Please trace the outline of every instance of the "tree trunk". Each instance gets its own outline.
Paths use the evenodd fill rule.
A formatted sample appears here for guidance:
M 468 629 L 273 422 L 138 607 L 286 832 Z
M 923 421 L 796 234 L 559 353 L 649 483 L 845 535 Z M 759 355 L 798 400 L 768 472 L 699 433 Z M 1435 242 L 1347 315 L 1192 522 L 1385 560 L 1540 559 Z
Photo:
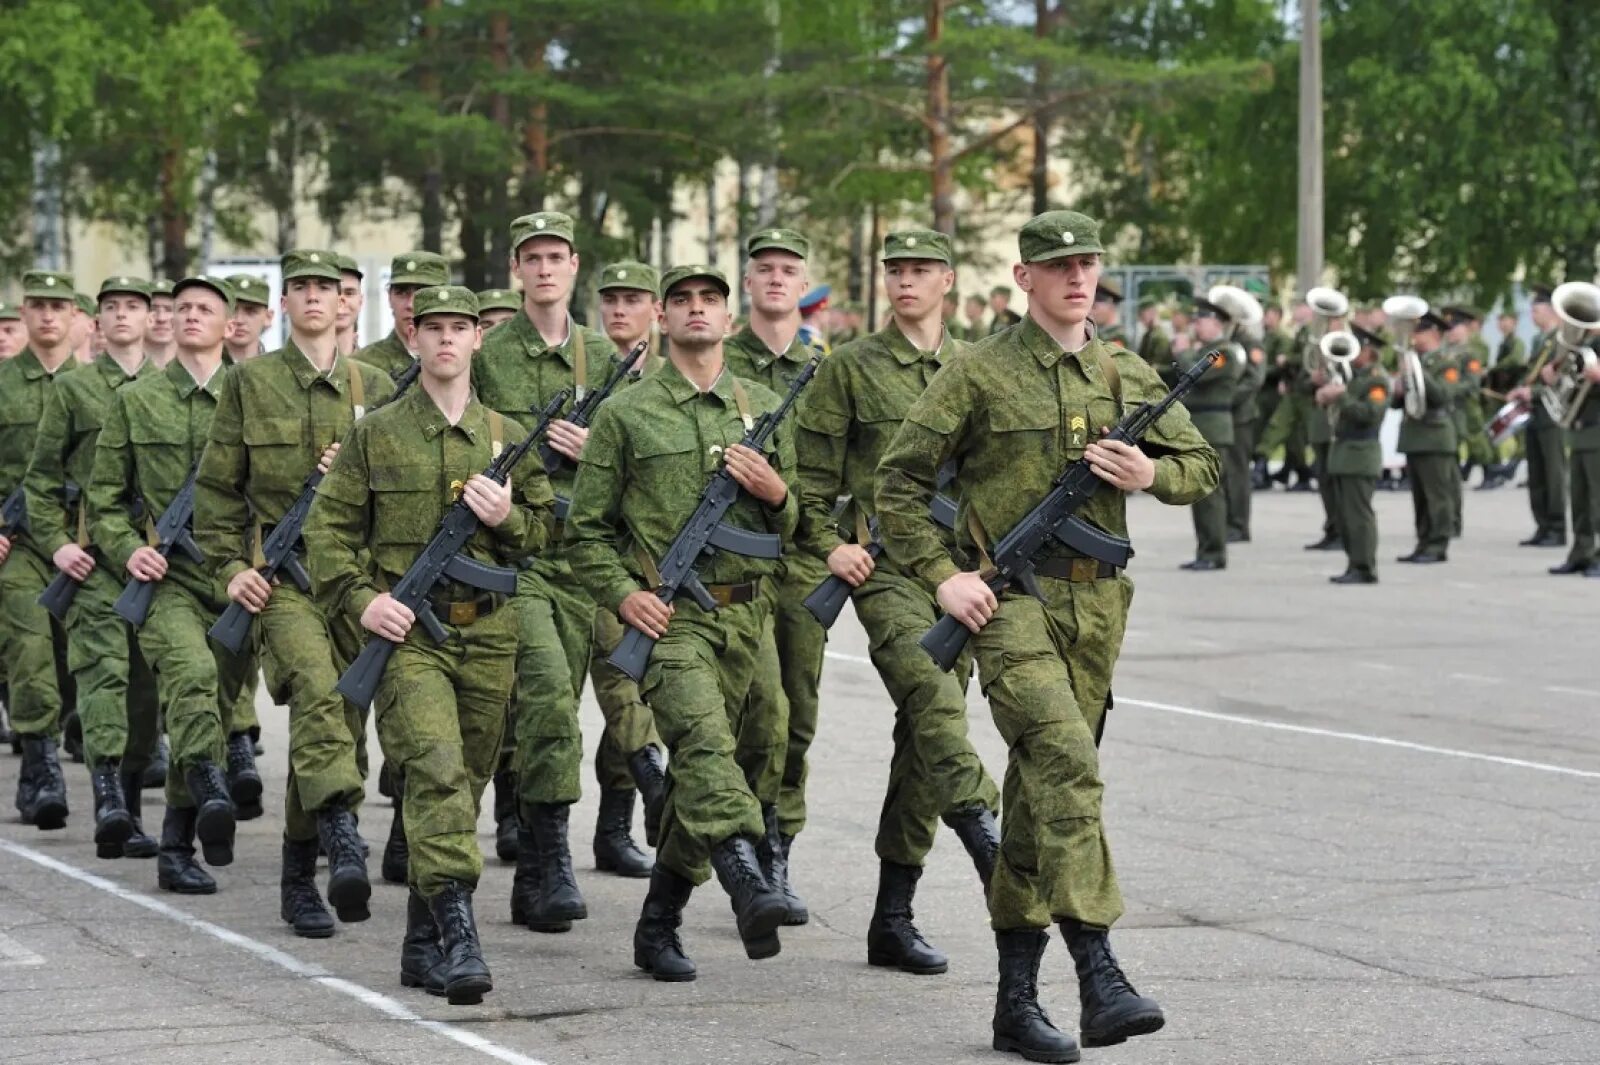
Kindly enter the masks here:
M 160 195 L 161 249 L 160 274 L 174 280 L 187 276 L 189 269 L 188 231 L 189 221 L 183 205 L 183 197 L 180 183 L 183 179 L 182 154 L 181 147 L 171 143 L 161 156 L 158 178 Z
M 423 249 L 438 252 L 443 248 L 442 234 L 444 215 L 442 161 L 435 152 L 428 161 L 422 180 L 420 216 Z M 423 65 L 419 81 L 423 94 L 439 106 L 440 82 L 436 66 L 437 50 L 437 30 L 435 22 L 442 5 L 442 0 L 425 0 L 421 29 Z
M 863 288 L 865 284 L 875 288 L 871 279 L 864 277 L 865 237 L 865 216 L 857 209 L 850 226 L 849 239 L 849 262 L 847 272 L 846 287 L 849 301 L 858 305 L 862 303 L 864 295 Z
M 717 267 L 719 249 L 717 203 L 718 188 L 714 166 L 708 173 L 705 180 L 706 214 L 706 247 L 705 260 L 708 266 Z
M 1035 112 L 1032 122 L 1032 154 L 1030 180 L 1034 215 L 1040 214 L 1049 209 L 1049 132 L 1050 120 L 1041 109 Z M 1035 36 L 1042 40 L 1051 37 L 1060 9 L 1052 9 L 1050 0 L 1035 0 Z M 1033 91 L 1035 108 L 1040 107 L 1050 94 L 1050 70 L 1048 64 L 1041 60 L 1035 64 Z
M 510 203 L 509 178 L 503 174 L 490 178 L 488 213 L 485 223 L 488 231 L 486 259 L 485 286 L 502 287 L 502 281 L 508 277 Z M 496 10 L 490 16 L 491 65 L 498 75 L 504 76 L 510 68 L 510 19 L 505 10 Z M 492 120 L 512 139 L 513 129 L 510 98 L 506 93 L 497 89 L 491 96 L 490 111 Z
M 736 269 L 743 270 L 743 256 L 750 232 L 751 213 L 749 203 L 750 185 L 747 166 L 744 161 L 738 161 L 735 168 L 737 173 L 735 214 L 736 226 Z M 735 280 L 734 287 L 739 293 L 740 315 L 747 316 L 750 308 L 749 294 L 743 290 L 743 286 Z
M 467 180 L 462 183 L 458 228 L 458 237 L 462 253 L 462 283 L 477 292 L 490 287 L 485 242 L 485 209 L 483 189 L 477 180 Z
M 878 310 L 877 304 L 878 290 L 876 283 L 867 285 L 866 298 L 866 312 L 863 332 L 871 333 L 877 330 Z M 871 204 L 870 217 L 870 228 L 871 246 L 875 249 L 881 246 L 882 236 L 879 204 L 875 201 Z
M 522 209 L 529 211 L 543 210 L 545 202 L 545 185 L 550 166 L 549 147 L 548 108 L 542 96 L 532 105 L 523 130 L 524 169 L 521 189 Z M 545 39 L 535 39 L 526 64 L 536 73 L 542 75 L 548 68 L 546 53 L 549 41 Z
M 948 63 L 945 57 L 937 53 L 937 47 L 942 38 L 945 10 L 949 0 L 928 0 L 927 7 L 927 114 L 929 133 L 930 172 L 934 230 L 954 236 L 956 225 L 954 198 L 954 161 L 951 150 L 949 83 Z

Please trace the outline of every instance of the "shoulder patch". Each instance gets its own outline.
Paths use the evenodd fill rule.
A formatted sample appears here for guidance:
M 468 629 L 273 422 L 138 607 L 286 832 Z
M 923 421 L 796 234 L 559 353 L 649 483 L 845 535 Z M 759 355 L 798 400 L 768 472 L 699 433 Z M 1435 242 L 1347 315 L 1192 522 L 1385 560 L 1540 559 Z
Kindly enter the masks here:
M 1458 382 L 1460 375 L 1459 371 L 1456 367 L 1452 366 L 1446 368 L 1443 372 L 1443 378 L 1448 383 L 1454 383 Z
M 1380 385 L 1373 385 L 1369 391 L 1367 397 L 1371 401 L 1378 402 L 1382 402 L 1386 401 L 1388 393 L 1384 386 Z
M 1478 359 L 1473 359 L 1468 362 L 1467 368 L 1469 373 L 1479 373 L 1482 369 L 1482 364 Z

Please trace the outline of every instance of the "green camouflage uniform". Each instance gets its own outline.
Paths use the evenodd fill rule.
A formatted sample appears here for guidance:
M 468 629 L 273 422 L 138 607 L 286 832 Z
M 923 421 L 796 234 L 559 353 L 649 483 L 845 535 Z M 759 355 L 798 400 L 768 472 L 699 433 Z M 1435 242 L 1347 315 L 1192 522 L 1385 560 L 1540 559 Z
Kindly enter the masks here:
M 387 374 L 393 379 L 401 375 L 416 360 L 399 337 L 397 331 L 392 330 L 386 337 L 356 351 L 351 357 L 356 360 Z
M 739 601 L 707 613 L 686 596 L 677 600 L 666 634 L 655 646 L 641 689 L 670 755 L 670 769 L 656 862 L 697 885 L 707 880 L 710 849 L 733 835 L 759 840 L 766 834 L 760 806 L 734 748 L 767 625 L 768 597 L 747 585 L 773 582 L 782 563 L 723 551 L 706 559 L 699 575 L 712 591 L 739 589 Z M 726 369 L 711 390 L 703 394 L 670 363 L 638 385 L 616 395 L 599 410 L 581 460 L 568 523 L 568 551 L 574 571 L 597 604 L 615 613 L 627 594 L 648 587 L 639 555 L 659 560 L 692 512 L 724 449 L 740 442 L 745 431 L 735 387 L 743 387 L 751 416 L 777 408 L 779 398 L 756 382 L 737 384 Z M 775 512 L 743 493 L 723 520 L 737 527 L 791 536 L 799 518 L 793 438 L 786 424 L 775 431 L 775 465 L 791 488 L 783 507 Z
M 1248 359 L 1242 347 L 1229 343 L 1226 359 L 1209 371 L 1183 401 L 1194 427 L 1205 441 L 1220 454 L 1232 444 L 1234 428 L 1233 404 Z M 1197 542 L 1196 560 L 1225 565 L 1227 558 L 1227 471 L 1225 467 L 1215 491 L 1194 502 L 1192 516 Z M 1215 345 L 1196 343 L 1177 357 L 1177 370 L 1184 373 L 1197 362 L 1200 356 Z
M 1471 388 L 1463 391 L 1463 438 L 1465 445 L 1467 462 L 1486 467 L 1496 459 L 1485 431 L 1488 420 L 1484 407 L 1483 391 L 1489 370 L 1489 351 L 1486 341 L 1475 331 L 1464 344 L 1463 375 L 1471 380 Z
M 1120 574 L 1084 582 L 1041 578 L 1045 602 L 1012 588 L 1001 593 L 998 613 L 972 641 L 981 686 L 1009 752 L 1004 788 L 1001 850 L 990 888 L 991 925 L 997 930 L 1046 927 L 1052 919 L 1070 918 L 1109 927 L 1123 910 L 1101 817 L 1101 791 L 1096 747 L 1132 594 L 1132 581 Z M 1116 424 L 1121 408 L 1162 395 L 1164 388 L 1147 363 L 1131 353 L 1092 340 L 1079 352 L 1066 353 L 1030 318 L 977 344 L 949 362 L 910 410 L 879 465 L 878 511 L 887 554 L 897 566 L 915 574 L 930 593 L 962 568 L 927 513 L 941 467 L 953 459 L 959 464 L 958 542 L 964 552 L 975 552 L 974 527 L 992 541 L 1008 531 L 1048 490 L 1064 465 L 1079 458 L 1099 428 Z M 1193 503 L 1209 495 L 1218 484 L 1220 460 L 1178 406 L 1157 423 L 1148 439 L 1162 448 L 1151 493 L 1166 503 Z M 1097 494 L 1079 516 L 1114 535 L 1126 533 L 1125 497 L 1110 489 Z M 1101 357 L 1113 361 L 1120 377 L 1121 404 L 1102 368 Z
M 436 607 L 451 639 L 436 645 L 418 624 L 395 650 L 376 691 L 374 710 L 382 752 L 404 781 L 401 809 L 409 851 L 409 884 L 427 899 L 438 895 L 451 880 L 475 887 L 483 867 L 475 834 L 479 801 L 499 758 L 517 652 L 517 618 L 502 597 L 494 597 L 498 608 L 466 625 L 450 625 L 448 608 Z M 367 606 L 410 567 L 454 499 L 455 484 L 485 470 L 497 446 L 513 447 L 526 431 L 473 400 L 453 427 L 420 383 L 396 401 L 358 421 L 349 432 L 330 471 L 322 481 L 304 533 L 316 601 L 328 617 L 355 627 Z M 503 566 L 547 547 L 554 499 L 535 456 L 513 470 L 514 507 L 498 528 L 477 530 L 464 551 L 475 560 Z M 448 582 L 434 602 L 479 599 L 479 590 Z
M 1401 424 L 1397 450 L 1406 456 L 1408 479 L 1413 499 L 1418 551 L 1445 557 L 1455 524 L 1455 494 L 1459 487 L 1458 438 L 1453 415 L 1454 398 L 1460 379 L 1460 372 L 1447 354 L 1441 350 L 1420 356 L 1426 382 L 1426 409 L 1421 419 L 1406 415 Z M 1404 394 L 1395 394 L 1390 402 L 1393 408 L 1404 410 Z
M 223 383 L 196 489 L 195 532 L 221 597 L 234 576 L 257 564 L 260 540 L 295 501 L 327 445 L 342 440 L 358 416 L 384 402 L 395 388 L 382 370 L 341 357 L 324 376 L 291 340 L 284 348 L 234 368 Z M 285 837 L 298 842 L 317 838 L 317 812 L 327 807 L 357 811 L 365 791 L 358 752 L 366 732 L 365 710 L 353 707 L 333 689 L 340 674 L 360 648 L 361 632 L 343 616 L 328 617 L 309 596 L 286 577 L 280 580 L 250 630 L 272 700 L 289 707 L 289 766 L 285 797 Z M 360 380 L 359 398 L 351 385 L 353 374 Z
M 1342 542 L 1350 570 L 1365 576 L 1376 576 L 1377 523 L 1371 500 L 1382 471 L 1383 454 L 1379 434 L 1388 406 L 1389 390 L 1388 377 L 1377 363 L 1357 371 L 1332 409 L 1337 413 L 1327 464 L 1336 520 L 1335 529 Z
M 81 491 L 89 483 L 98 438 L 114 393 L 128 384 L 158 371 L 146 360 L 132 378 L 110 356 L 103 354 L 83 372 L 62 376 L 47 394 L 26 479 L 31 537 L 47 559 L 70 542 L 89 549 L 97 564 L 80 585 L 67 612 L 68 666 L 76 682 L 86 761 L 92 766 L 107 760 L 121 760 L 128 771 L 142 770 L 154 750 L 158 727 L 154 679 L 129 627 L 112 609 L 127 575 L 111 567 L 105 555 L 88 542 L 87 500 Z M 62 507 L 63 487 L 71 484 L 79 497 L 76 506 Z
M 1171 341 L 1157 324 L 1151 324 L 1140 338 L 1137 353 L 1160 377 L 1169 373 L 1172 362 Z
M 881 558 L 869 579 L 851 593 L 855 611 L 869 637 L 869 654 L 895 705 L 894 748 L 875 846 L 880 860 L 920 867 L 932 845 L 940 816 L 979 806 L 997 812 L 999 794 L 967 737 L 965 683 L 971 660 L 963 660 L 955 672 L 943 673 L 917 643 L 938 616 L 934 601 L 912 575 Z M 843 542 L 859 542 L 874 516 L 878 462 L 908 411 L 938 370 L 967 346 L 947 337 L 937 352 L 919 352 L 893 322 L 885 330 L 834 350 L 807 389 L 805 410 L 799 417 L 796 443 L 804 507 L 800 536 L 804 547 L 823 560 Z M 831 516 L 837 499 L 846 494 L 853 500 L 837 525 Z

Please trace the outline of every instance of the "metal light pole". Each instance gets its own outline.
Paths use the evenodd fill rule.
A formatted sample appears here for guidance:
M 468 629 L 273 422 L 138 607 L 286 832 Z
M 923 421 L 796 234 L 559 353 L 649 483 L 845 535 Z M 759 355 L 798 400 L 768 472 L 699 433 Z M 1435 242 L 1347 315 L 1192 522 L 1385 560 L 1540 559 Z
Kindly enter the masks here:
M 1322 92 L 1319 0 L 1300 0 L 1301 22 L 1300 80 L 1297 287 L 1301 296 L 1320 283 L 1324 260 L 1324 208 Z

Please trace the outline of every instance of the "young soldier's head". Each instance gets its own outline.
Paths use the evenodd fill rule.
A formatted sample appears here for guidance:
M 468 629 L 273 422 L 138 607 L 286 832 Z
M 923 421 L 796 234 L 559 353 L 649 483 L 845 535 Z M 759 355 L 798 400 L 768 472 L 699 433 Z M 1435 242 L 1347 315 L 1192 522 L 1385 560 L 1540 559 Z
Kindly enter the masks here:
M 407 345 L 411 344 L 413 301 L 417 292 L 423 288 L 449 285 L 449 265 L 442 255 L 420 250 L 397 256 L 392 260 L 387 292 L 397 336 Z
M 20 352 L 27 344 L 27 333 L 21 317 L 21 311 L 15 304 L 0 302 L 0 361 L 10 359 Z
M 674 351 L 698 353 L 721 344 L 730 326 L 729 296 L 731 288 L 723 274 L 709 265 L 673 266 L 662 278 L 663 297 L 660 324 Z
M 1263 304 L 1263 325 L 1265 330 L 1275 330 L 1282 321 L 1283 313 L 1281 306 L 1275 302 L 1268 302 Z
M 981 323 L 985 315 L 986 303 L 980 295 L 970 295 L 965 299 L 964 308 L 964 315 L 968 322 L 975 325 Z
M 1029 296 L 1029 314 L 1049 331 L 1082 324 L 1088 318 L 1100 279 L 1102 247 L 1098 223 L 1077 212 L 1058 210 L 1038 215 L 1025 224 L 1019 233 L 1020 262 L 1013 267 L 1014 281 Z
M 151 303 L 150 284 L 145 280 L 129 276 L 114 276 L 104 280 L 98 291 L 97 313 L 100 335 L 106 349 L 120 354 L 138 351 L 142 345 L 147 326 Z
M 464 286 L 445 285 L 423 289 L 416 293 L 413 313 L 415 342 L 422 373 L 429 378 L 440 381 L 453 380 L 470 371 L 471 357 L 481 344 L 482 332 L 479 322 L 479 307 L 476 295 Z
M 477 293 L 479 308 L 479 324 L 485 333 L 500 324 L 513 318 L 521 305 L 521 296 L 513 289 L 489 289 Z
M 641 262 L 626 261 L 611 264 L 605 267 L 598 287 L 604 332 L 620 351 L 626 351 L 646 336 L 661 307 L 658 296 L 660 280 L 655 268 Z
M 1502 338 L 1507 338 L 1515 334 L 1518 321 L 1518 316 L 1510 310 L 1504 310 L 1497 317 L 1497 326 Z
M 226 342 L 231 354 L 238 358 L 248 359 L 260 353 L 262 347 L 261 338 L 273 319 L 273 312 L 270 302 L 270 287 L 264 279 L 251 274 L 235 274 L 224 278 L 235 293 L 235 311 L 229 326 Z
M 329 250 L 301 249 L 287 252 L 280 261 L 284 288 L 281 303 L 293 334 L 306 339 L 324 337 L 336 330 L 343 299 L 340 293 L 341 275 L 337 255 Z
M 1094 322 L 1101 329 L 1110 328 L 1120 320 L 1121 313 L 1119 308 L 1124 298 L 1120 289 L 1111 281 L 1103 279 L 1096 286 L 1092 311 Z
M 164 279 L 152 282 L 151 309 L 146 328 L 145 341 L 147 348 L 165 349 L 175 341 L 173 283 Z
M 1447 343 L 1460 344 L 1468 340 L 1476 331 L 1476 324 L 1481 315 L 1471 308 L 1456 305 L 1444 308 L 1443 315 L 1449 324 L 1445 336 Z
M 1213 344 L 1222 339 L 1231 323 L 1231 318 L 1223 308 L 1203 298 L 1195 297 L 1194 330 L 1195 339 L 1204 345 Z
M 511 274 L 521 281 L 525 304 L 531 313 L 537 308 L 549 310 L 566 309 L 579 270 L 580 260 L 575 245 L 575 223 L 569 215 L 560 212 L 544 211 L 521 216 L 511 223 Z
M 1003 314 L 1008 310 L 1012 292 L 1008 286 L 995 286 L 991 291 L 989 299 L 989 307 L 997 317 Z
M 1357 369 L 1365 368 L 1378 362 L 1381 357 L 1382 350 L 1385 345 L 1384 339 L 1378 334 L 1358 325 L 1353 325 L 1351 331 L 1357 338 L 1361 346 L 1353 365 Z
M 1138 318 L 1140 324 L 1147 328 L 1153 328 L 1159 318 L 1159 300 L 1154 296 L 1144 296 L 1140 298 Z
M 1534 285 L 1530 291 L 1530 316 L 1536 328 L 1541 332 L 1548 332 L 1558 324 L 1559 320 L 1553 311 L 1552 300 L 1553 290 L 1545 285 Z
M 68 274 L 45 271 L 29 271 L 23 275 L 24 296 L 22 319 L 26 329 L 29 346 L 36 350 L 54 351 L 61 348 L 70 351 L 74 319 L 78 313 L 72 279 Z
M 71 349 L 76 359 L 81 363 L 91 362 L 99 345 L 96 301 L 85 293 L 75 292 L 73 296 L 74 312 L 69 333 Z
M 1417 353 L 1426 354 L 1436 351 L 1442 346 L 1444 333 L 1448 326 L 1447 320 L 1431 309 L 1418 320 L 1413 333 L 1412 346 Z
M 952 290 L 956 280 L 951 241 L 947 235 L 926 228 L 892 232 L 886 236 L 882 258 L 885 290 L 894 316 L 898 321 L 919 323 L 941 314 L 947 294 Z
M 336 263 L 339 269 L 339 304 L 336 316 L 336 336 L 354 338 L 359 328 L 360 318 L 364 305 L 364 275 L 357 262 L 353 258 L 335 252 Z
M 808 287 L 807 259 L 810 248 L 809 240 L 797 230 L 784 228 L 770 228 L 755 233 L 746 242 L 747 257 L 742 287 L 750 296 L 754 314 L 771 319 L 785 318 L 797 313 L 800 299 Z
M 173 288 L 175 341 L 180 352 L 196 356 L 220 354 L 228 330 L 229 322 L 236 310 L 232 289 L 223 278 L 200 275 L 186 278 L 176 283 Z

